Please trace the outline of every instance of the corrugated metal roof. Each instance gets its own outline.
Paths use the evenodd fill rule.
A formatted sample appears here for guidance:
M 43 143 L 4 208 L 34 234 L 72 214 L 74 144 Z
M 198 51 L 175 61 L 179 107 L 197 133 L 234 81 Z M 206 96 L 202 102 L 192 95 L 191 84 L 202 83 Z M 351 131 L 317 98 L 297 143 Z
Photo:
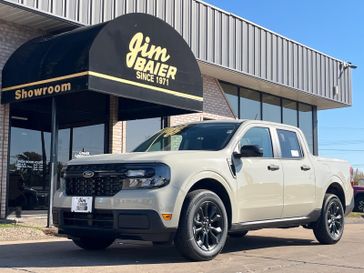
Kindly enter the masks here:
M 315 104 L 322 108 L 337 107 L 351 105 L 352 96 L 351 85 L 351 69 L 341 70 L 344 62 L 287 38 L 233 14 L 229 13 L 204 2 L 195 0 L 66 0 L 53 1 L 49 0 L 0 0 L 0 3 L 9 3 L 20 7 L 29 9 L 30 13 L 36 11 L 52 17 L 60 22 L 53 29 L 60 29 L 69 22 L 69 26 L 95 24 L 109 20 L 126 13 L 139 12 L 151 14 L 164 20 L 173 26 L 184 38 L 188 42 L 196 57 L 203 63 L 212 64 L 218 69 L 229 70 L 240 73 L 246 77 L 251 77 L 256 80 L 264 80 L 263 89 L 268 84 L 268 90 L 261 90 L 273 93 L 281 92 L 279 88 L 297 93 L 305 99 L 305 94 L 311 95 L 306 99 L 312 101 L 312 97 L 318 99 Z M 38 27 L 52 26 L 50 22 L 39 22 Z M 340 92 L 334 93 L 334 87 L 337 83 Z M 36 16 L 27 14 L 31 17 Z

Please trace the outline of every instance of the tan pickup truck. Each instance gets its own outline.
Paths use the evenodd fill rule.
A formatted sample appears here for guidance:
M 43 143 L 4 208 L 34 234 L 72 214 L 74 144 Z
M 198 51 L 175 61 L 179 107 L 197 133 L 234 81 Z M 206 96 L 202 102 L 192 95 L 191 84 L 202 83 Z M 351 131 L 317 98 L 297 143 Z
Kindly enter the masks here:
M 281 124 L 251 120 L 213 121 L 187 124 L 164 129 L 145 141 L 131 153 L 91 156 L 70 161 L 61 174 L 61 185 L 54 197 L 53 219 L 60 233 L 66 234 L 80 247 L 88 250 L 103 249 L 111 245 L 115 239 L 135 239 L 152 241 L 156 244 L 173 241 L 181 254 L 192 260 L 208 260 L 214 258 L 224 247 L 227 236 L 238 237 L 244 236 L 248 231 L 262 228 L 303 226 L 312 229 L 318 241 L 325 244 L 332 244 L 339 241 L 344 231 L 344 215 L 350 212 L 353 206 L 353 192 L 349 164 L 345 161 L 316 157 L 311 154 L 303 134 L 298 128 Z

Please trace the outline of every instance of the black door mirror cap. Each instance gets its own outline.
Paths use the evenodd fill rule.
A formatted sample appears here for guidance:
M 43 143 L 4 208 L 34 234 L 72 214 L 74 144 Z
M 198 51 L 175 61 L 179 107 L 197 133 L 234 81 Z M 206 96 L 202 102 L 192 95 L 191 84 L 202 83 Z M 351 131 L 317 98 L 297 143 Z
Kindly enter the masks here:
M 263 153 L 262 148 L 261 148 L 257 145 L 245 145 L 241 147 L 240 152 L 240 153 L 235 152 L 234 155 L 234 156 L 239 158 L 244 157 L 262 157 L 263 155 Z

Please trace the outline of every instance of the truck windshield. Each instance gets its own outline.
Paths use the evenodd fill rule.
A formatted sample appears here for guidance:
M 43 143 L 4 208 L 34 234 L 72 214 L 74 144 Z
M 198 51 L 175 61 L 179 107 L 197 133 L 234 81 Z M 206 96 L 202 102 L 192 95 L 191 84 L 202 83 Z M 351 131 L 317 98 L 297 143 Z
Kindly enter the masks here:
M 240 125 L 240 123 L 232 122 L 221 122 L 217 123 L 205 123 L 181 125 L 178 126 L 165 128 L 138 146 L 133 152 L 142 152 L 165 151 L 188 150 L 198 150 L 215 151 L 223 149 L 227 144 L 237 129 Z

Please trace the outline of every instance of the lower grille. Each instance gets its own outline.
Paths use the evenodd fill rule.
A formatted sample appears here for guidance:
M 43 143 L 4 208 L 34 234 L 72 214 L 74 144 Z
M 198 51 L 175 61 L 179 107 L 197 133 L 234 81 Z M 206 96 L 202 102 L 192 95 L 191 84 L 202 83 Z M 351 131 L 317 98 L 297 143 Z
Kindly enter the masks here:
M 120 178 L 116 177 L 103 177 L 91 178 L 76 177 L 72 178 L 66 178 L 66 194 L 70 196 L 103 196 L 107 197 L 109 196 L 113 196 L 119 192 L 122 188 L 122 183 Z
M 82 213 L 64 212 L 63 215 L 63 224 L 67 226 L 86 227 L 91 227 L 107 229 L 111 229 L 113 228 L 114 218 L 112 213 L 92 213 L 88 214 Z

